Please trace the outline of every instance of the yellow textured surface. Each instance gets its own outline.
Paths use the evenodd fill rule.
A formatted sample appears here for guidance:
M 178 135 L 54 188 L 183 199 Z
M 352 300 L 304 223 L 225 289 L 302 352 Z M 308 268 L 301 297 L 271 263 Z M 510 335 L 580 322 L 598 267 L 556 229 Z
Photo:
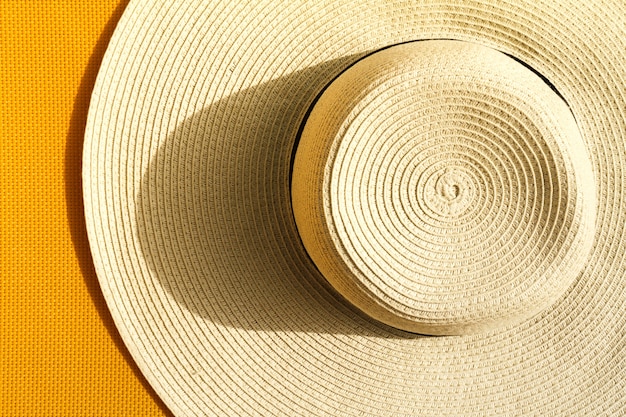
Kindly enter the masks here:
M 84 222 L 81 186 L 81 158 L 84 128 L 91 92 L 101 59 L 116 23 L 125 7 L 125 1 L 8 1 L 0 2 L 1 54 L 0 61 L 2 106 L 0 127 L 1 133 L 0 209 L 2 334 L 1 361 L 2 397 L 0 401 L 0 415 L 80 416 L 91 415 L 114 416 L 148 416 L 169 414 L 139 372 L 122 343 L 101 294 L 90 256 Z

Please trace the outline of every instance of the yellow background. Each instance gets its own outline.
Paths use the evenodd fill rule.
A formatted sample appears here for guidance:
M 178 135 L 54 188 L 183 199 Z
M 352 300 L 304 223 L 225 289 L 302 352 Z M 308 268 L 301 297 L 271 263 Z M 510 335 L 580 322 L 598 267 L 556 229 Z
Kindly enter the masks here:
M 1 148 L 0 185 L 0 292 L 2 311 L 1 382 L 0 415 L 23 416 L 146 416 L 169 415 L 165 408 L 138 371 L 115 328 L 99 287 L 89 251 L 83 214 L 81 183 L 81 159 L 83 136 L 90 95 L 101 59 L 113 30 L 127 1 L 77 1 L 1 0 L 0 5 L 1 54 L 0 59 L 0 92 L 2 99 L 0 127 Z

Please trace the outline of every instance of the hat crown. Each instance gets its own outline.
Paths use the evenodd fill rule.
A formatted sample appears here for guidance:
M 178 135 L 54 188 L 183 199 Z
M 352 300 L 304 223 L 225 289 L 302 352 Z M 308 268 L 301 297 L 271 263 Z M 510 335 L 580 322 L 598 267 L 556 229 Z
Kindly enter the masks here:
M 575 120 L 565 102 L 538 75 L 507 55 L 483 46 L 458 41 L 442 40 L 399 44 L 367 56 L 342 73 L 322 94 L 308 117 L 299 142 L 292 178 L 292 202 L 298 229 L 306 249 L 322 274 L 344 297 L 373 318 L 400 329 L 427 334 L 467 334 L 488 330 L 530 317 L 554 303 L 572 284 L 591 248 L 595 215 L 595 190 L 591 165 Z

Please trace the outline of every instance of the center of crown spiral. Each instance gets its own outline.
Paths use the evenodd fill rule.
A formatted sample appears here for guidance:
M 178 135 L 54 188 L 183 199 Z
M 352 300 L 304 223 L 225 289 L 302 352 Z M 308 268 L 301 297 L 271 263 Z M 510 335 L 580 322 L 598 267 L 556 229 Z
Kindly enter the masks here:
M 446 172 L 439 177 L 437 184 L 437 192 L 447 203 L 452 203 L 459 198 L 462 193 L 465 189 L 465 187 L 458 174 L 453 172 Z
M 307 251 L 319 271 L 345 299 L 376 321 L 407 331 L 435 335 L 460 335 L 488 331 L 532 317 L 559 299 L 577 277 L 592 247 L 595 221 L 595 182 L 587 151 L 569 107 L 539 75 L 509 56 L 484 46 L 454 40 L 433 40 L 395 45 L 361 59 L 336 78 L 321 95 L 306 120 L 298 146 L 292 176 L 292 204 L 298 230 Z
M 418 195 L 418 201 L 424 205 L 423 210 L 432 213 L 433 216 L 443 216 L 445 217 L 462 215 L 469 210 L 475 197 L 474 190 L 479 189 L 479 184 L 476 183 L 477 179 L 461 167 L 446 167 L 437 170 L 424 180 L 426 183 L 422 186 L 418 184 L 418 193 L 422 190 L 423 195 Z

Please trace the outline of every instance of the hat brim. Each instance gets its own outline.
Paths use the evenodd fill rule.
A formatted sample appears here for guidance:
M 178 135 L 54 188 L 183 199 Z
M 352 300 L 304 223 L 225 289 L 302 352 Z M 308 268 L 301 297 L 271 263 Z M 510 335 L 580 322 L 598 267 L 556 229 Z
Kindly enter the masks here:
M 617 1 L 599 1 L 588 5 L 573 1 L 558 7 L 532 2 L 391 2 L 310 4 L 278 1 L 153 4 L 142 0 L 130 3 L 112 39 L 95 86 L 86 130 L 83 181 L 87 224 L 94 261 L 103 292 L 126 345 L 156 391 L 177 415 L 417 415 L 588 414 L 592 409 L 610 415 L 624 409 L 626 345 L 625 283 L 626 165 L 626 38 L 624 5 Z M 519 58 L 547 78 L 569 103 L 590 152 L 599 196 L 595 244 L 587 264 L 571 289 L 549 310 L 521 324 L 485 334 L 460 337 L 425 337 L 396 330 L 363 316 L 335 293 L 321 276 L 301 245 L 291 211 L 289 179 L 294 147 L 307 111 L 321 90 L 345 68 L 367 54 L 387 46 L 412 40 L 440 38 L 465 40 L 486 45 Z

